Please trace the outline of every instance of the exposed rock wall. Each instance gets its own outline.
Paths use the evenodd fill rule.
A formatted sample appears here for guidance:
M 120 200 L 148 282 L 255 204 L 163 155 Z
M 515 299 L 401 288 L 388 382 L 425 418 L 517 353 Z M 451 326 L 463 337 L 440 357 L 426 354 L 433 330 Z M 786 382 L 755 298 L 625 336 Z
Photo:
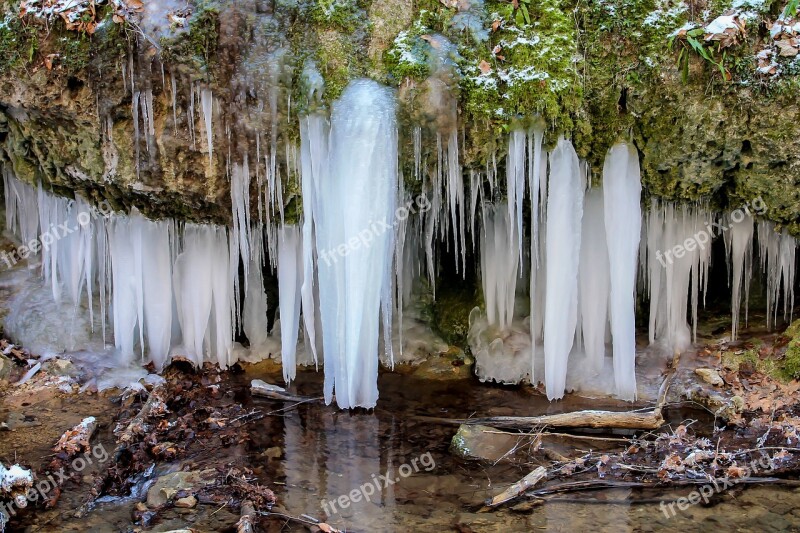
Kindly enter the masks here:
M 22 179 L 61 191 L 78 190 L 91 199 L 108 199 L 117 208 L 138 207 L 151 216 L 171 215 L 182 219 L 228 221 L 230 217 L 228 167 L 247 158 L 254 173 L 280 175 L 285 216 L 292 221 L 302 209 L 293 151 L 298 142 L 297 117 L 312 109 L 325 108 L 352 78 L 366 76 L 397 87 L 401 105 L 401 154 L 405 177 L 413 174 L 413 124 L 423 125 L 423 160 L 436 161 L 436 135 L 456 128 L 461 135 L 463 167 L 482 167 L 495 155 L 502 166 L 508 123 L 544 119 L 549 144 L 561 133 L 572 137 L 580 155 L 590 161 L 596 180 L 607 148 L 619 138 L 632 138 L 640 150 L 645 194 L 677 200 L 704 200 L 720 207 L 736 206 L 761 196 L 766 206 L 765 216 L 800 236 L 800 138 L 798 134 L 797 57 L 777 54 L 783 34 L 774 30 L 785 2 L 752 2 L 734 12 L 737 25 L 717 34 L 715 17 L 731 12 L 724 1 L 685 4 L 677 0 L 544 0 L 537 2 L 458 0 L 191 1 L 189 6 L 155 1 L 141 13 L 134 2 L 114 1 L 97 9 L 91 32 L 70 30 L 59 15 L 47 20 L 34 11 L 20 16 L 20 1 L 0 2 L 0 157 Z M 203 91 L 212 96 L 213 158 L 209 156 L 202 105 Z M 443 119 L 450 102 L 458 108 L 455 120 Z M 264 195 L 253 179 L 252 202 Z M 312 63 L 322 78 L 308 77 Z M 138 137 L 133 115 L 138 114 Z

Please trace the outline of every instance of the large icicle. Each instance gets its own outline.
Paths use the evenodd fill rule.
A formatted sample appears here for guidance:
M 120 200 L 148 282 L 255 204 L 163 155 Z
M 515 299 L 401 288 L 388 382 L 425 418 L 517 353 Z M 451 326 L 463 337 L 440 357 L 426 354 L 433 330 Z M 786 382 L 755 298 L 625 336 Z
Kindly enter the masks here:
M 296 359 L 299 325 L 301 309 L 301 289 L 303 282 L 303 271 L 301 267 L 303 260 L 303 250 L 300 229 L 296 226 L 284 226 L 279 229 L 278 242 L 278 274 L 281 335 L 281 356 L 284 380 L 289 384 L 296 376 Z M 312 317 L 314 310 L 308 310 Z
M 483 291 L 488 324 L 504 330 L 509 327 L 513 319 L 514 303 L 518 274 L 518 246 L 516 229 L 506 204 L 488 205 L 484 209 L 483 226 L 481 234 L 481 267 Z
M 637 262 L 641 232 L 641 184 L 638 153 L 635 147 L 624 142 L 612 147 L 606 157 L 603 172 L 603 185 L 605 205 L 610 207 L 604 213 L 611 276 L 609 303 L 613 349 L 614 374 L 617 394 L 620 398 L 631 400 L 636 399 L 635 352 L 635 297 Z
M 578 275 L 581 240 L 581 222 L 583 210 L 583 192 L 579 161 L 572 144 L 561 137 L 550 156 L 550 168 L 549 191 L 547 207 L 546 250 L 547 263 L 546 296 L 546 308 L 544 328 L 545 382 L 547 395 L 550 400 L 562 398 L 565 392 L 568 357 L 574 341 L 577 323 L 578 301 Z
M 523 222 L 522 211 L 525 184 L 526 132 L 521 129 L 516 129 L 510 132 L 508 154 L 506 166 L 508 209 L 510 222 L 509 231 L 517 234 L 511 237 L 518 245 L 518 263 L 522 263 L 522 232 Z
M 203 89 L 200 96 L 206 136 L 207 141 L 208 157 L 209 168 L 213 171 L 213 93 L 211 89 Z
M 610 280 L 609 263 L 606 233 L 604 225 L 604 201 L 602 189 L 590 189 L 585 195 L 582 228 L 580 264 L 579 276 L 581 328 L 588 366 L 593 373 L 597 373 L 604 367 L 605 341 Z
M 314 248 L 316 216 L 318 197 L 318 189 L 327 180 L 329 126 L 326 116 L 314 114 L 300 119 L 301 151 L 301 172 L 303 204 L 303 284 L 301 290 L 304 323 L 314 361 L 318 363 L 315 311 L 317 307 L 315 300 L 315 266 L 316 261 Z
M 141 233 L 142 252 L 141 263 L 141 273 L 143 278 L 144 314 L 144 325 L 150 358 L 159 370 L 163 368 L 169 354 L 172 330 L 173 310 L 172 284 L 171 225 L 170 221 L 150 221 L 135 213 L 132 219 Z
M 537 317 L 541 320 L 541 313 L 537 313 L 537 278 L 541 265 L 539 259 L 539 224 L 540 182 L 542 175 L 542 147 L 544 132 L 544 127 L 540 124 L 536 124 L 528 136 L 528 155 L 529 165 L 528 176 L 530 196 L 531 220 L 530 256 L 531 260 L 530 273 L 530 309 L 529 324 L 531 336 L 531 383 L 536 385 L 535 365 L 536 355 Z
M 732 268 L 731 300 L 732 318 L 732 327 L 731 340 L 736 340 L 739 328 L 741 304 L 744 299 L 745 313 L 745 325 L 747 321 L 747 313 L 749 297 L 749 288 L 752 271 L 752 254 L 754 230 L 754 221 L 751 215 L 741 210 L 737 210 L 729 214 L 727 218 L 730 230 L 724 234 Z M 744 298 L 741 297 L 744 288 Z
M 337 405 L 342 408 L 375 406 L 378 396 L 377 381 L 379 314 L 391 309 L 384 300 L 391 297 L 392 282 L 393 222 L 397 184 L 397 139 L 394 96 L 391 90 L 372 81 L 358 80 L 350 83 L 339 100 L 334 103 L 331 122 L 330 173 L 325 183 L 320 184 L 318 197 L 317 252 L 319 259 L 320 308 L 322 321 L 325 368 L 325 400 L 330 404 L 335 389 Z M 353 245 L 361 238 L 361 245 Z

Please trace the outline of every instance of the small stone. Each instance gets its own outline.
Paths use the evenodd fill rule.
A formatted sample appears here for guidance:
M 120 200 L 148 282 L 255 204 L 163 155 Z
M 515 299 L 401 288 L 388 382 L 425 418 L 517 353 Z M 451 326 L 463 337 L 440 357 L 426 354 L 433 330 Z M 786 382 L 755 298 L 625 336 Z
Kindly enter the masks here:
M 721 386 L 724 384 L 724 380 L 722 378 L 719 374 L 717 370 L 708 368 L 699 368 L 695 369 L 695 373 L 702 378 L 705 382 L 710 384 L 714 386 Z
M 6 380 L 8 377 L 14 365 L 13 361 L 9 358 L 1 354 L 0 355 L 0 380 Z
M 194 496 L 190 495 L 190 496 L 178 499 L 175 503 L 175 506 L 179 508 L 184 508 L 189 509 L 194 508 L 197 504 L 197 500 Z
M 261 455 L 264 457 L 272 459 L 279 459 L 283 455 L 283 451 L 280 447 L 274 446 L 276 447 L 271 447 L 266 449 Z
M 519 446 L 519 436 L 515 434 L 508 434 L 500 432 L 493 428 L 487 426 L 462 424 L 452 439 L 450 449 L 451 453 L 464 459 L 473 460 L 484 460 L 495 462 L 507 457 L 510 451 Z
M 146 512 L 148 509 L 146 505 L 142 502 L 137 502 L 135 508 L 137 511 L 142 512 Z
M 168 487 L 164 487 L 166 488 L 162 488 L 160 492 L 162 496 L 163 496 L 165 500 L 169 500 L 170 499 L 176 495 L 178 491 L 176 489 Z

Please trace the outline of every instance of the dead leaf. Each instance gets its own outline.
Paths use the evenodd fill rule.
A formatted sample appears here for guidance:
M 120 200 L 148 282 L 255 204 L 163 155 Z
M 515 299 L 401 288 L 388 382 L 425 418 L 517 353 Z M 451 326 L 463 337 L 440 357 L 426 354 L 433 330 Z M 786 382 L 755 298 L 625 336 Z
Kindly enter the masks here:
M 485 75 L 491 72 L 491 66 L 487 61 L 483 60 L 479 63 L 478 67 L 481 71 L 481 73 Z
M 733 478 L 742 478 L 746 476 L 747 472 L 745 468 L 740 467 L 736 465 L 732 465 L 727 468 L 726 473 L 728 477 Z
M 53 53 L 55 54 L 50 54 L 45 57 L 44 61 L 45 65 L 48 70 L 52 70 L 54 60 L 59 57 L 59 53 Z

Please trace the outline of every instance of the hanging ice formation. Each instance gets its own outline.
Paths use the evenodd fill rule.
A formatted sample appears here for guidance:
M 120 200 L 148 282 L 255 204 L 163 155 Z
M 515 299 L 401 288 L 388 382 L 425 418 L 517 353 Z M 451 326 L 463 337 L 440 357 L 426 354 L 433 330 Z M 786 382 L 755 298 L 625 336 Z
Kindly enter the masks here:
M 317 197 L 313 197 L 318 263 L 319 294 L 325 366 L 325 400 L 330 404 L 334 393 L 339 407 L 373 407 L 377 400 L 378 337 L 382 322 L 386 349 L 391 350 L 392 283 L 394 220 L 397 186 L 397 138 L 394 96 L 390 90 L 372 81 L 358 80 L 350 83 L 332 109 L 330 139 L 329 172 L 326 180 L 316 186 Z
M 296 354 L 301 308 L 301 290 L 303 283 L 303 245 L 300 230 L 297 226 L 282 226 L 279 231 L 278 240 L 278 272 L 282 351 L 281 351 L 284 380 L 288 383 L 294 379 L 296 374 Z
M 750 278 L 759 271 L 765 273 L 768 328 L 792 318 L 798 240 L 744 208 L 720 215 L 701 205 L 675 205 L 652 200 L 642 214 L 638 154 L 632 144 L 617 143 L 606 156 L 601 186 L 589 187 L 588 172 L 568 140 L 561 138 L 549 154 L 544 149 L 544 125 L 511 128 L 505 170 L 492 155 L 483 168 L 461 169 L 458 116 L 444 80 L 433 77 L 427 81 L 438 115 L 433 128 L 416 127 L 408 135 L 414 158 L 408 182 L 417 182 L 427 205 L 411 218 L 397 216 L 411 199 L 398 170 L 398 138 L 393 91 L 368 80 L 353 81 L 333 106 L 331 116 L 314 106 L 300 121 L 300 146 L 278 134 L 282 92 L 273 90 L 256 97 L 265 131 L 236 132 L 236 123 L 221 122 L 223 100 L 196 82 L 189 84 L 187 113 L 178 113 L 177 81 L 170 77 L 173 127 L 184 120 L 192 146 L 206 145 L 210 169 L 215 168 L 214 139 L 252 136 L 238 154 L 227 153 L 227 175 L 230 179 L 232 227 L 149 220 L 136 211 L 105 218 L 80 198 L 66 199 L 21 182 L 4 168 L 6 227 L 25 243 L 42 241 L 25 255 L 40 255 L 41 272 L 54 298 L 87 315 L 100 336 L 113 329 L 113 343 L 126 362 L 151 361 L 160 369 L 173 357 L 230 366 L 241 353 L 232 338 L 239 327 L 250 341 L 250 357 L 276 355 L 278 341 L 269 339 L 264 269 L 277 268 L 281 330 L 280 347 L 285 381 L 291 381 L 302 358 L 301 333 L 307 362 L 324 360 L 326 400 L 344 408 L 376 405 L 378 352 L 383 347 L 385 364 L 393 365 L 392 320 L 409 303 L 414 277 L 427 275 L 434 296 L 438 257 L 444 249 L 456 258 L 458 274 L 465 273 L 467 233 L 480 264 L 485 310 L 471 313 L 469 337 L 480 379 L 510 383 L 543 381 L 549 398 L 559 398 L 578 385 L 576 376 L 612 376 L 607 392 L 629 400 L 636 397 L 634 306 L 637 286 L 649 303 L 649 341 L 669 353 L 687 349 L 694 341 L 699 307 L 706 295 L 713 238 L 724 238 L 730 275 L 733 338 L 747 322 Z M 135 86 L 130 66 L 135 150 L 141 137 L 151 158 L 156 147 L 152 88 Z M 299 175 L 303 218 L 294 226 L 284 219 L 283 188 Z M 268 87 L 278 86 L 285 69 L 285 49 L 270 53 L 263 72 Z M 303 71 L 312 101 L 320 94 L 323 80 L 310 62 Z M 110 118 L 104 128 L 104 157 L 114 158 Z M 62 235 L 57 228 L 64 224 L 75 229 Z
M 604 198 L 602 189 L 596 188 L 587 191 L 584 203 L 579 277 L 580 309 L 582 336 L 588 365 L 593 373 L 600 372 L 603 368 L 606 349 L 605 340 L 610 284 L 609 257 L 604 220 Z
M 545 383 L 548 399 L 562 398 L 566 388 L 567 366 L 569 355 L 572 348 L 576 330 L 578 309 L 578 274 L 581 240 L 581 222 L 583 211 L 583 188 L 578 158 L 570 142 L 561 137 L 550 156 L 550 171 L 547 207 L 547 226 L 546 241 L 547 271 L 544 331 Z
M 633 146 L 621 143 L 612 147 L 606 157 L 603 173 L 603 188 L 605 205 L 611 207 L 604 210 L 605 230 L 607 235 L 612 237 L 607 239 L 610 276 L 609 308 L 613 348 L 614 373 L 617 396 L 632 401 L 636 396 L 635 355 L 635 300 L 637 259 L 641 229 L 641 211 L 640 206 L 641 188 L 638 152 Z

